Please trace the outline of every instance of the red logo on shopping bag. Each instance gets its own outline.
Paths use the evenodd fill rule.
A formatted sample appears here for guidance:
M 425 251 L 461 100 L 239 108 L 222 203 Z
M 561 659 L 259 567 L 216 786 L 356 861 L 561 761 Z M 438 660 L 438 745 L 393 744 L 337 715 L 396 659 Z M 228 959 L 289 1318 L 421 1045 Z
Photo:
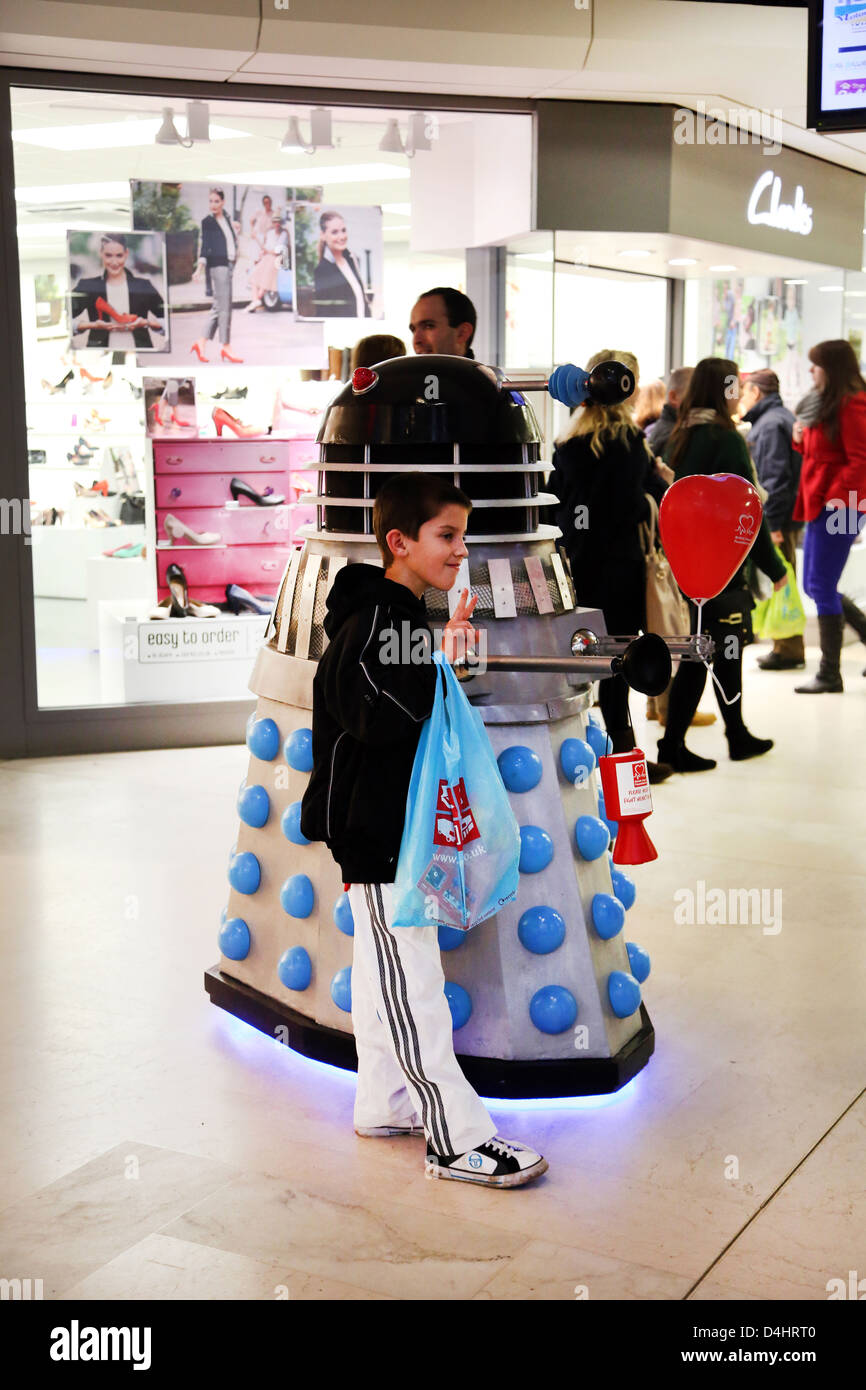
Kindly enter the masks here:
M 453 788 L 444 779 L 440 779 L 436 808 L 433 840 L 435 844 L 461 849 L 465 844 L 474 839 L 480 838 L 468 800 L 463 779 L 461 777 Z

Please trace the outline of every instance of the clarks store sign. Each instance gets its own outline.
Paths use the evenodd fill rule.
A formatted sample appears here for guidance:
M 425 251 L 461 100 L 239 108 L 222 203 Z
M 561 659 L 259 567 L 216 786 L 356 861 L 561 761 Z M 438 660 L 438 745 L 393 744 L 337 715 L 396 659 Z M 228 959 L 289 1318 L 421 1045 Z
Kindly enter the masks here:
M 748 202 L 747 213 L 748 223 L 755 225 L 763 225 L 807 236 L 813 231 L 813 209 L 805 200 L 803 186 L 796 185 L 793 203 L 783 202 L 781 196 L 782 184 L 779 176 L 768 170 L 761 174 L 755 183 Z

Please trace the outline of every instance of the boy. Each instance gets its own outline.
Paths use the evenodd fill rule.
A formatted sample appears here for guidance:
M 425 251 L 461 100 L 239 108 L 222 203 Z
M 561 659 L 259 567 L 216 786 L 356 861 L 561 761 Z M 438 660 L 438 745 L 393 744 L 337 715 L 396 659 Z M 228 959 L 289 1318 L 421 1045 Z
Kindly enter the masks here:
M 437 675 L 423 595 L 427 588 L 450 589 L 467 551 L 463 541 L 471 500 L 446 480 L 415 472 L 391 477 L 378 492 L 373 510 L 373 526 L 385 569 L 355 562 L 340 569 L 328 597 L 324 627 L 329 640 L 313 681 L 313 771 L 302 802 L 301 831 L 309 840 L 325 840 L 341 870 L 355 922 L 351 1010 L 359 1062 L 354 1119 L 356 1133 L 367 1138 L 425 1134 L 427 1140 L 426 1175 L 506 1187 L 522 1185 L 547 1170 L 547 1160 L 528 1147 L 499 1138 L 491 1117 L 457 1064 L 435 923 L 392 930 L 393 890 L 411 774 L 422 725 L 432 712 Z M 476 602 L 465 589 L 443 634 L 442 653 L 453 663 L 459 641 L 474 650 L 475 630 L 469 621 Z M 402 660 L 390 660 L 395 630 Z

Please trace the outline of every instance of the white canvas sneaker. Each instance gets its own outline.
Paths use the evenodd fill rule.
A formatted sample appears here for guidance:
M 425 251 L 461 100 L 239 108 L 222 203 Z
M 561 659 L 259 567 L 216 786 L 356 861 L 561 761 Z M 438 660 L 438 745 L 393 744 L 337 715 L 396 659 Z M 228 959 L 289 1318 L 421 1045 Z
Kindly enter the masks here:
M 495 1136 L 462 1155 L 437 1155 L 428 1144 L 424 1175 L 429 1178 L 446 1178 L 502 1187 L 512 1187 L 528 1183 L 545 1172 L 549 1166 L 547 1160 L 527 1146 Z

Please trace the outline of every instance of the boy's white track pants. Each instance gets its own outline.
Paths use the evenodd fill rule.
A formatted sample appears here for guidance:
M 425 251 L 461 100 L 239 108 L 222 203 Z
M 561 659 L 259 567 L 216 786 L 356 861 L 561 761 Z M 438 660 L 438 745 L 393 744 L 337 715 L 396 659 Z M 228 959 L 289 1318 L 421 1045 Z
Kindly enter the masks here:
M 429 1144 L 439 1154 L 463 1154 L 492 1137 L 497 1129 L 488 1111 L 461 1071 L 454 1054 L 450 1008 L 445 994 L 437 927 L 432 924 L 407 928 L 392 928 L 393 884 L 351 884 L 348 893 L 354 921 L 354 952 L 351 983 L 352 1015 L 358 1059 L 358 1078 L 353 1122 L 360 1128 L 407 1123 L 420 1116 Z

